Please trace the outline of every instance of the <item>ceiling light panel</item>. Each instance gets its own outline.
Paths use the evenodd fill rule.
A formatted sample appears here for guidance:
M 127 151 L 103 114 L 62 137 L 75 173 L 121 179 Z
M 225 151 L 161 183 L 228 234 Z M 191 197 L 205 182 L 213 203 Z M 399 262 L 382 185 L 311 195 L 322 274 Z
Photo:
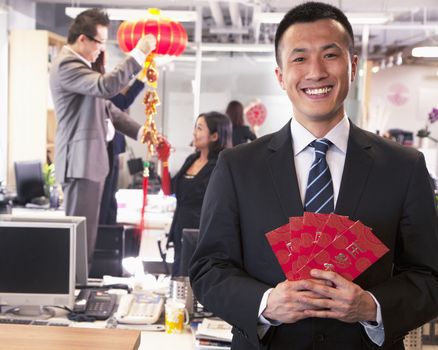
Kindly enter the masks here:
M 438 46 L 424 46 L 422 47 L 416 47 L 412 49 L 412 56 L 414 57 L 433 58 L 437 58 L 438 56 Z
M 130 20 L 143 19 L 147 18 L 151 16 L 146 9 L 135 9 L 109 8 L 105 10 L 111 20 Z M 181 11 L 163 10 L 159 12 L 162 17 L 166 17 L 181 22 L 192 22 L 196 21 L 196 11 Z M 84 7 L 66 7 L 65 10 L 66 15 L 72 18 L 74 18 L 80 13 L 88 9 Z
M 354 13 L 346 13 L 347 16 L 351 24 L 384 24 L 389 22 L 393 20 L 393 16 L 389 14 L 375 13 L 364 13 L 356 12 Z M 276 24 L 281 21 L 285 14 L 280 12 L 260 12 L 255 14 L 254 19 L 261 23 L 272 23 Z

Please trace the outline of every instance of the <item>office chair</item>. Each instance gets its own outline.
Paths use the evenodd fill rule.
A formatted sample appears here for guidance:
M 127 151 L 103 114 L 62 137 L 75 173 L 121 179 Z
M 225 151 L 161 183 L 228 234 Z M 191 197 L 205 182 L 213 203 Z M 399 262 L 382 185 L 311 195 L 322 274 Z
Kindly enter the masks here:
M 42 166 L 40 160 L 33 160 L 29 161 L 18 161 L 14 162 L 16 185 L 17 198 L 16 199 L 17 203 L 21 204 L 25 204 L 29 202 L 34 198 L 41 197 L 45 195 L 44 188 L 44 184 L 42 172 Z
M 168 238 L 169 234 L 165 233 L 161 239 L 157 240 L 157 243 L 159 254 L 162 260 L 161 262 L 163 269 L 163 270 L 166 275 L 170 275 L 171 274 L 172 266 L 173 264 L 166 261 L 167 257 L 167 253 L 169 249 L 173 249 L 173 243 L 168 242 Z

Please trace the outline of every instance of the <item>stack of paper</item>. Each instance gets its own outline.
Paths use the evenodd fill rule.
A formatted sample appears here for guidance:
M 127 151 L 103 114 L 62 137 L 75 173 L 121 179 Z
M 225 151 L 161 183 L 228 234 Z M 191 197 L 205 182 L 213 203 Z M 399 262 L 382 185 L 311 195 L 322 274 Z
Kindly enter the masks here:
M 289 223 L 267 233 L 266 236 L 288 280 L 298 280 L 311 278 L 310 269 L 332 270 L 338 273 L 348 280 L 352 281 L 387 252 L 388 248 L 373 234 L 370 228 L 358 221 L 352 221 L 348 217 L 335 214 L 319 214 L 306 211 L 302 217 L 290 217 Z
M 217 349 L 223 350 L 230 349 L 232 337 L 231 329 L 231 325 L 222 320 L 216 319 L 205 319 L 199 324 L 195 333 L 196 341 L 196 349 L 201 350 L 212 350 Z

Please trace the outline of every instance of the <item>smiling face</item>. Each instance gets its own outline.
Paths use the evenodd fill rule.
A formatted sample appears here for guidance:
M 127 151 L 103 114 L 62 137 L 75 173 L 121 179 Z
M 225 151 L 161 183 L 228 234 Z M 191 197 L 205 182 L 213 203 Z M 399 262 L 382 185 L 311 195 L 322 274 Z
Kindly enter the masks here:
M 204 117 L 201 116 L 197 119 L 193 133 L 193 145 L 198 151 L 207 150 L 209 147 L 210 143 L 216 141 L 218 138 L 218 132 L 210 133 L 210 131 Z
M 313 22 L 293 24 L 285 31 L 280 42 L 281 67 L 277 67 L 276 74 L 281 86 L 287 93 L 293 105 L 294 117 L 305 127 L 308 123 L 327 122 L 334 125 L 344 116 L 344 102 L 356 73 L 357 63 L 357 56 L 351 57 L 349 50 L 349 38 L 347 33 L 339 22 L 329 19 L 324 19 Z

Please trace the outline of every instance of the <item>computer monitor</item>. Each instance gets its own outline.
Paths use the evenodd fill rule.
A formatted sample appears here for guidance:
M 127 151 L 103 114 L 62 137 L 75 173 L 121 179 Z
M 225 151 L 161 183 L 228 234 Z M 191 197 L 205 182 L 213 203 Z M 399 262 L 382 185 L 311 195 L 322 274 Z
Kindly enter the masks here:
M 182 230 L 182 246 L 181 250 L 180 271 L 180 276 L 189 276 L 189 269 L 190 261 L 197 246 L 198 241 L 199 237 L 199 229 L 189 229 L 187 228 Z
M 8 215 L 0 215 L 0 222 L 4 221 L 46 223 L 69 223 L 74 224 L 74 229 L 76 232 L 76 272 L 75 284 L 79 286 L 86 286 L 88 278 L 88 259 L 86 222 L 86 218 L 78 216 L 43 217 L 39 216 L 10 214 Z
M 25 204 L 31 201 L 32 199 L 43 196 L 45 195 L 44 188 L 44 183 L 42 173 L 42 166 L 40 161 L 35 160 L 31 161 L 18 161 L 14 163 L 16 184 L 17 200 L 20 204 Z
M 0 221 L 0 305 L 5 305 L 15 307 L 20 311 L 25 310 L 22 314 L 37 314 L 43 311 L 45 306 L 66 306 L 72 308 L 74 301 L 75 281 L 76 237 L 75 223 L 59 223 L 12 221 Z

